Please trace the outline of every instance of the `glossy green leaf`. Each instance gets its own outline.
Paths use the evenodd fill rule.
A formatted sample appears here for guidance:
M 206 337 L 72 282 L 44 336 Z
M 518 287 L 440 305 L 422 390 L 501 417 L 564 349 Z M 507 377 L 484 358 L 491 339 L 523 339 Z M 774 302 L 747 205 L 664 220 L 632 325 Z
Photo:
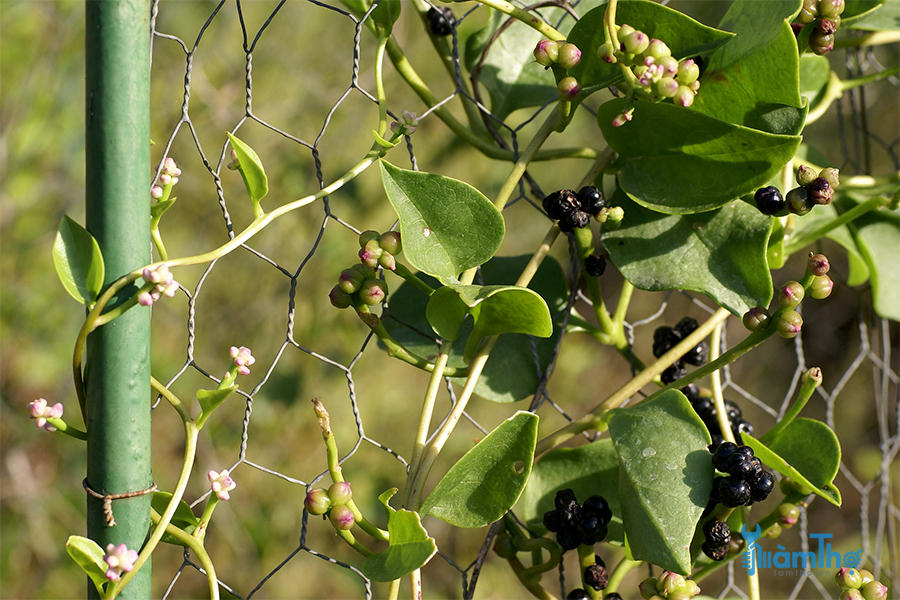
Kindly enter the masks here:
M 458 276 L 464 271 L 487 262 L 497 250 L 504 237 L 505 227 L 503 217 L 490 200 L 473 187 L 463 182 L 439 175 L 400 169 L 382 160 L 380 164 L 383 184 L 388 198 L 399 217 L 404 256 L 412 266 L 439 279 L 443 283 L 458 283 Z
M 874 309 L 881 317 L 900 322 L 900 271 L 897 267 L 897 258 L 900 253 L 900 212 L 882 210 L 867 213 L 849 224 L 850 232 L 868 267 L 872 284 Z
M 810 107 L 815 106 L 816 102 L 828 83 L 831 73 L 830 63 L 826 57 L 813 54 L 803 54 L 800 58 L 800 70 L 799 89 L 801 96 L 807 96 Z
M 402 5 L 401 0 L 379 0 L 378 4 L 370 15 L 371 19 L 384 28 L 386 34 L 390 34 L 394 24 L 398 19 L 401 13 Z
M 93 306 L 102 288 L 105 272 L 104 260 L 99 245 L 94 237 L 79 224 L 67 216 L 64 216 L 60 224 L 52 251 L 55 268 L 58 276 L 65 289 L 73 298 L 89 307 Z
M 266 196 L 268 189 L 267 178 L 261 161 L 256 152 L 248 145 L 230 133 L 226 134 L 237 156 L 239 165 L 238 169 L 243 179 L 249 197 L 256 211 L 262 198 Z
M 201 521 L 196 517 L 190 507 L 185 501 L 181 500 L 177 505 L 175 513 L 171 519 L 170 524 L 182 530 L 188 534 L 192 534 Z M 160 492 L 158 491 L 153 493 L 151 504 L 152 508 L 160 515 L 163 515 L 169 504 L 172 498 L 172 494 L 167 492 Z M 184 546 L 185 544 L 177 538 L 167 533 L 163 533 L 162 542 L 177 545 Z
M 707 429 L 682 393 L 676 390 L 669 390 L 653 400 L 629 408 L 612 410 L 609 420 L 609 431 L 620 460 L 619 498 L 625 531 L 634 558 L 687 576 L 691 569 L 690 545 L 699 519 L 709 499 L 714 471 L 707 447 L 711 440 Z
M 66 542 L 66 550 L 69 555 L 84 571 L 92 581 L 97 589 L 101 594 L 105 584 L 109 581 L 105 574 L 108 567 L 103 558 L 105 552 L 97 543 L 90 539 L 82 536 L 71 535 Z
M 842 27 L 850 27 L 857 29 L 871 31 L 895 31 L 900 30 L 900 0 L 846 0 L 845 9 L 841 16 L 842 20 Z
M 510 333 L 500 336 L 476 385 L 475 393 L 485 399 L 497 402 L 513 402 L 522 400 L 533 395 L 539 383 L 539 374 L 549 365 L 559 331 L 555 324 L 552 338 L 535 338 L 522 334 Z M 412 351 L 433 360 L 437 354 L 436 339 L 426 334 L 432 330 L 425 316 L 428 297 L 406 282 L 390 295 L 389 316 L 382 321 L 390 333 Z M 548 257 L 541 264 L 530 285 L 545 300 L 554 316 L 565 307 L 568 291 L 565 276 L 561 267 L 555 259 Z M 481 267 L 484 283 L 512 285 L 530 259 L 530 254 L 516 257 L 495 257 Z M 453 347 L 448 365 L 455 367 L 465 367 L 463 359 L 464 348 L 472 329 L 472 319 L 464 321 L 462 332 Z M 433 279 L 419 274 L 431 284 L 438 285 Z M 464 380 L 453 380 L 461 385 Z
M 420 509 L 421 514 L 433 516 L 458 527 L 467 528 L 479 528 L 498 520 L 515 505 L 523 491 L 531 471 L 537 439 L 538 417 L 532 413 L 519 411 L 496 428 L 455 463 L 434 488 Z
M 600 495 L 607 501 L 614 516 L 608 527 L 608 533 L 605 542 L 620 545 L 624 542 L 618 489 L 619 481 L 619 461 L 611 439 L 605 438 L 595 442 L 574 448 L 558 448 L 542 456 L 535 464 L 522 499 L 524 517 L 530 529 L 539 534 L 547 532 L 542 520 L 545 513 L 555 508 L 555 497 L 557 492 L 563 489 L 572 489 L 580 503 L 594 495 Z
M 227 388 L 212 390 L 199 389 L 196 394 L 200 404 L 202 412 L 208 415 L 233 393 L 238 389 L 238 385 L 233 385 Z
M 604 103 L 598 110 L 598 123 L 607 142 L 620 156 L 620 186 L 639 203 L 654 210 L 671 214 L 697 213 L 716 209 L 741 196 L 752 193 L 767 181 L 793 157 L 801 141 L 799 136 L 776 135 L 729 123 L 692 110 L 665 103 L 636 102 L 632 121 L 618 128 L 612 126 L 613 118 L 627 108 L 627 99 L 621 98 Z
M 380 495 L 379 500 L 385 508 L 390 539 L 388 548 L 365 559 L 361 570 L 366 577 L 375 581 L 386 582 L 400 578 L 425 565 L 437 551 L 437 546 L 422 525 L 418 514 L 404 509 L 396 510 L 389 505 L 389 500 L 398 490 L 394 488 Z
M 766 257 L 769 268 L 775 270 L 780 269 L 785 263 L 787 257 L 785 252 L 784 235 L 784 228 L 779 218 L 771 218 L 771 231 L 767 245 Z
M 756 456 L 767 466 L 801 484 L 810 488 L 817 494 L 837 506 L 841 506 L 841 495 L 833 481 L 839 469 L 841 457 L 841 449 L 836 434 L 825 424 L 816 420 L 805 418 L 796 418 L 774 439 L 766 445 L 745 433 L 741 434 L 742 442 L 753 449 Z
M 806 115 L 806 109 L 799 92 L 799 57 L 796 40 L 789 23 L 800 7 L 800 0 L 736 0 L 729 8 L 718 28 L 736 32 L 735 38 L 705 57 L 699 92 L 695 98 L 692 109 L 721 120 L 774 134 L 797 135 L 802 130 Z
M 604 230 L 600 238 L 613 263 L 634 286 L 649 291 L 677 289 L 697 291 L 709 296 L 739 317 L 754 306 L 767 306 L 773 293 L 771 277 L 767 263 L 767 243 L 770 232 L 770 219 L 745 202 L 737 201 L 715 211 L 686 215 L 667 215 L 649 210 L 631 201 L 618 189 L 612 198 L 611 204 L 624 207 L 625 216 L 619 229 L 612 231 Z
M 474 353 L 481 340 L 487 336 L 509 333 L 522 333 L 546 338 L 550 336 L 553 330 L 548 307 L 539 294 L 527 288 L 514 286 L 476 286 L 450 285 L 438 289 L 430 298 L 426 312 L 426 317 L 438 335 L 449 340 L 456 339 L 465 316 L 471 314 L 474 321 L 463 356 L 467 361 Z
M 702 24 L 684 14 L 657 3 L 645 0 L 623 0 L 617 3 L 616 20 L 618 24 L 627 24 L 646 33 L 649 37 L 664 40 L 675 58 L 680 59 L 707 53 L 722 45 L 734 36 L 730 33 L 717 30 Z M 569 70 L 569 74 L 577 78 L 584 87 L 607 87 L 622 78 L 619 64 L 609 64 L 597 58 L 597 50 L 605 41 L 603 20 L 606 6 L 605 2 L 583 16 L 573 28 L 567 39 L 582 49 L 582 60 L 577 66 Z

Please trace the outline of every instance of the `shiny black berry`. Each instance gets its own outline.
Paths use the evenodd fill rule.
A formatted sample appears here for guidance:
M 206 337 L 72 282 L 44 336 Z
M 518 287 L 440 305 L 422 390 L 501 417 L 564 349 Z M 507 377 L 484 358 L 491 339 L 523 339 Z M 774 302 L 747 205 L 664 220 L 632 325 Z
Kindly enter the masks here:
M 582 208 L 573 190 L 560 190 L 550 194 L 542 200 L 542 205 L 545 211 L 551 219 L 558 220 L 562 220 L 568 215 Z
M 735 452 L 738 446 L 732 442 L 723 442 L 712 450 L 712 462 L 714 467 L 721 472 L 726 472 L 725 467 L 726 462 L 731 455 Z
M 667 352 L 679 342 L 682 337 L 675 329 L 667 326 L 661 326 L 655 330 L 654 335 L 653 350 L 653 355 L 658 358 Z
M 585 590 L 580 588 L 577 588 L 570 591 L 566 598 L 568 600 L 587 600 L 589 597 Z
M 701 398 L 700 394 L 700 390 L 697 385 L 692 383 L 685 387 L 680 390 L 692 404 L 696 402 Z
M 592 513 L 597 515 L 603 523 L 608 524 L 612 517 L 612 512 L 607 502 L 602 496 L 596 495 L 590 497 L 582 504 L 582 511 L 585 513 Z
M 585 260 L 585 272 L 590 276 L 599 277 L 605 272 L 606 264 L 605 255 L 590 254 Z
M 562 519 L 560 518 L 560 514 L 556 509 L 545 513 L 543 517 L 543 526 L 549 531 L 554 533 L 560 531 L 562 524 Z
M 729 546 L 727 545 L 717 547 L 711 546 L 706 542 L 704 542 L 701 547 L 702 551 L 710 558 L 715 561 L 723 561 L 728 552 Z
M 736 477 L 742 478 L 753 471 L 751 460 L 755 458 L 752 449 L 747 446 L 738 446 L 735 450 L 724 462 L 722 471 Z M 758 464 L 758 459 L 755 460 Z
M 607 534 L 607 526 L 596 513 L 585 513 L 578 525 L 578 532 L 581 538 L 581 543 L 587 545 L 593 545 L 604 539 Z
M 426 16 L 430 31 L 437 36 L 446 36 L 450 34 L 455 23 L 455 18 L 452 11 L 449 7 L 443 6 L 439 8 L 431 7 Z
M 559 226 L 561 231 L 565 232 L 569 232 L 577 228 L 584 228 L 590 223 L 590 215 L 581 210 L 576 210 L 559 219 Z
M 687 371 L 679 363 L 675 363 L 663 371 L 661 378 L 662 382 L 667 385 L 687 375 Z
M 754 480 L 750 482 L 751 500 L 754 502 L 763 502 L 769 495 L 774 487 L 775 480 L 771 473 L 763 469 L 759 475 Z
M 723 521 L 716 519 L 712 519 L 703 524 L 703 531 L 706 542 L 711 547 L 720 547 L 730 545 L 731 537 L 731 531 L 727 524 Z
M 605 206 L 605 202 L 600 191 L 594 186 L 586 186 L 580 189 L 577 195 L 583 211 L 591 215 L 596 215 Z
M 604 600 L 623 600 L 622 596 L 617 593 L 610 593 L 604 595 Z
M 730 422 L 734 423 L 742 417 L 742 412 L 739 406 L 734 402 L 730 400 L 725 400 L 724 405 L 726 410 L 726 414 Z
M 698 328 L 698 322 L 693 317 L 683 317 L 676 325 L 674 329 L 682 338 L 686 337 Z
M 830 204 L 834 195 L 834 190 L 826 179 L 822 177 L 818 177 L 807 187 L 808 199 L 815 204 L 824 205 Z
M 732 431 L 735 438 L 739 440 L 741 439 L 740 434 L 743 433 L 747 433 L 748 435 L 752 435 L 754 430 L 752 424 L 746 420 L 740 419 L 736 421 L 732 421 Z
M 732 476 L 728 476 L 714 479 L 711 497 L 719 503 L 727 507 L 732 508 L 749 505 L 750 501 L 750 486 L 744 481 Z
M 765 215 L 774 215 L 782 211 L 786 205 L 785 201 L 780 192 L 775 186 L 768 186 L 757 190 L 754 197 L 758 210 Z
M 581 543 L 581 536 L 577 530 L 566 530 L 558 532 L 556 537 L 557 541 L 564 551 L 572 550 L 578 547 Z
M 571 509 L 573 505 L 577 506 L 577 500 L 573 490 L 566 488 L 568 489 L 559 490 L 555 496 L 555 505 L 557 510 L 564 511 L 572 510 Z
M 607 586 L 609 577 L 604 565 L 600 564 L 595 564 L 586 567 L 583 576 L 584 583 L 597 591 L 604 590 Z
M 680 358 L 682 361 L 688 364 L 696 366 L 700 366 L 706 363 L 708 359 L 709 349 L 707 341 L 702 341 Z

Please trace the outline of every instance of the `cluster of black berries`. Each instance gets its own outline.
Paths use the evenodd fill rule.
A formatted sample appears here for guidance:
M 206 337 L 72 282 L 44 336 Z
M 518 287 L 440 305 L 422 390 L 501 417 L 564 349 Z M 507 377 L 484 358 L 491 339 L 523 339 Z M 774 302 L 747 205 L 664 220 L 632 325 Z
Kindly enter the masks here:
M 653 355 L 658 358 L 670 350 L 682 340 L 699 327 L 697 321 L 690 317 L 684 317 L 675 327 L 661 326 L 654 331 Z M 709 347 L 706 341 L 702 341 L 690 350 L 664 371 L 661 376 L 663 383 L 668 385 L 686 375 L 685 364 L 700 366 L 708 360 Z
M 731 531 L 727 524 L 723 521 L 716 519 L 711 519 L 703 524 L 703 530 L 705 540 L 701 547 L 702 550 L 707 556 L 716 561 L 720 561 L 724 559 L 728 551 L 731 541 Z
M 577 194 L 572 190 L 559 190 L 552 193 L 543 199 L 542 206 L 550 218 L 558 220 L 560 229 L 565 232 L 569 232 L 576 228 L 582 228 L 588 225 L 591 216 L 597 215 L 605 206 L 605 202 L 600 191 L 594 186 L 584 186 Z
M 694 396 L 686 391 L 694 385 L 681 389 L 690 401 L 692 406 L 708 429 L 712 439 L 712 446 L 716 447 L 725 441 L 718 421 L 716 408 L 712 399 L 698 394 Z M 750 422 L 742 418 L 742 411 L 736 403 L 730 400 L 725 400 L 724 403 L 727 417 L 734 437 L 739 440 L 741 433 L 753 434 L 753 427 Z
M 804 0 L 800 13 L 796 17 L 798 28 L 796 28 L 797 34 L 802 29 L 802 25 L 815 22 L 815 28 L 810 34 L 808 42 L 810 48 L 816 55 L 825 55 L 834 48 L 834 34 L 841 24 L 841 16 L 845 8 L 845 0 Z
M 839 170 L 830 167 L 823 169 L 817 174 L 809 167 L 803 165 L 798 168 L 797 179 L 799 186 L 791 190 L 783 198 L 777 187 L 769 186 L 757 190 L 754 196 L 757 208 L 765 215 L 776 216 L 785 216 L 788 211 L 801 216 L 810 212 L 814 206 L 831 204 L 835 190 L 839 185 Z
M 572 550 L 583 544 L 591 546 L 603 540 L 607 534 L 607 528 L 612 516 L 609 506 L 605 499 L 598 495 L 591 496 L 582 505 L 578 504 L 574 493 L 570 488 L 558 491 L 555 498 L 556 509 L 544 513 L 543 524 L 548 530 L 557 534 L 556 539 L 564 551 Z
M 452 11 L 449 7 L 443 6 L 438 8 L 433 7 L 428 10 L 426 17 L 430 31 L 436 36 L 447 36 L 451 33 L 456 21 Z
M 764 469 L 759 458 L 755 457 L 752 449 L 747 446 L 738 446 L 731 442 L 724 442 L 716 446 L 710 446 L 713 465 L 720 472 L 727 473 L 727 477 L 717 477 L 713 482 L 713 488 L 710 497 L 711 501 L 732 508 L 740 506 L 748 506 L 755 502 L 760 502 L 766 499 L 773 489 L 775 481 L 771 473 Z

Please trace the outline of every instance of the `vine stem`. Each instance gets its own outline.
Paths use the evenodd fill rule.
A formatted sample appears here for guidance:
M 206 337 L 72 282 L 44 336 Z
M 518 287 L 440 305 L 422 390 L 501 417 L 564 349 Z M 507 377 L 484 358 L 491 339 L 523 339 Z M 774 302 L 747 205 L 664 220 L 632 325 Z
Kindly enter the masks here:
M 820 386 L 822 382 L 822 373 L 821 369 L 817 367 L 813 367 L 804 373 L 797 399 L 787 412 L 778 422 L 775 426 L 758 439 L 761 443 L 766 444 L 772 440 L 792 422 L 799 414 L 805 406 L 816 388 Z
M 554 28 L 539 18 L 524 10 L 504 0 L 478 0 L 481 4 L 495 9 L 516 19 L 538 31 L 548 38 L 555 41 L 566 40 L 565 36 Z
M 604 591 L 604 597 L 616 591 L 627 573 L 632 569 L 643 564 L 642 561 L 634 561 L 624 557 L 616 566 L 609 577 L 607 586 Z
M 195 553 L 202 566 L 206 571 L 207 580 L 209 585 L 210 599 L 215 600 L 219 599 L 218 583 L 214 565 L 202 542 L 180 529 L 170 523 L 165 526 L 165 532 L 176 538 Z M 157 512 L 151 508 L 151 519 L 158 528 L 162 518 Z
M 789 255 L 809 245 L 836 228 L 856 219 L 862 215 L 873 210 L 879 209 L 886 205 L 891 201 L 885 196 L 875 196 L 864 202 L 843 213 L 813 230 L 791 240 L 785 250 L 785 256 Z
M 376 88 L 376 96 L 379 108 L 379 117 L 378 134 L 383 137 L 387 130 L 387 104 L 383 80 L 383 72 L 384 56 L 387 38 L 384 28 L 378 27 L 378 38 L 374 66 L 374 72 Z
M 729 442 L 736 443 L 729 419 L 725 408 L 722 388 L 720 371 L 715 369 L 710 375 L 710 381 L 714 404 L 717 412 L 717 420 L 724 439 Z M 722 329 L 723 325 L 720 324 L 712 330 L 709 346 L 709 361 L 712 362 L 719 358 L 721 349 Z

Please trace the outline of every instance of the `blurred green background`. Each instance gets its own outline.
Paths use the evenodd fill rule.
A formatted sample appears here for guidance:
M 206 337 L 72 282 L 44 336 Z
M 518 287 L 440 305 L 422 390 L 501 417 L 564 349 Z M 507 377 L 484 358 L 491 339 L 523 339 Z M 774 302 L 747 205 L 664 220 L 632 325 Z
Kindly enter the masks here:
M 62 547 L 69 534 L 84 534 L 84 452 L 77 441 L 35 429 L 24 406 L 38 396 L 65 403 L 70 418 L 77 414 L 70 372 L 71 349 L 84 313 L 55 278 L 50 250 L 63 213 L 83 222 L 84 182 L 83 3 L 73 1 L 0 1 L 0 125 L 0 370 L 0 445 L 0 597 L 66 598 L 84 595 L 85 580 Z M 246 460 L 290 477 L 310 481 L 325 469 L 324 451 L 309 400 L 318 395 L 328 406 L 343 453 L 359 441 L 345 371 L 286 343 L 291 280 L 285 273 L 244 250 L 220 260 L 207 276 L 203 267 L 179 269 L 175 277 L 192 293 L 203 278 L 197 299 L 194 359 L 208 373 L 225 369 L 229 345 L 250 345 L 258 362 L 241 388 L 249 391 L 265 379 L 252 405 Z M 317 148 L 326 184 L 342 174 L 370 148 L 377 107 L 355 90 L 327 117 L 351 83 L 354 25 L 348 17 L 310 3 L 290 3 L 280 10 L 262 34 L 253 55 L 253 107 L 258 118 L 310 143 L 322 132 Z M 808 306 L 803 342 L 806 364 L 823 367 L 828 391 L 854 366 L 835 408 L 847 469 L 838 481 L 846 499 L 842 511 L 816 501 L 810 511 L 809 531 L 832 531 L 842 552 L 859 548 L 864 527 L 873 535 L 881 488 L 871 487 L 869 513 L 847 477 L 869 484 L 881 468 L 880 425 L 896 436 L 896 413 L 876 401 L 881 370 L 865 356 L 855 365 L 861 347 L 858 320 L 873 324 L 868 291 L 839 285 L 847 264 L 836 257 L 837 290 L 829 301 Z M 340 270 L 356 262 L 356 234 L 331 218 L 317 243 L 325 215 L 319 202 L 276 222 L 249 244 L 292 275 L 300 266 L 292 338 L 305 349 L 347 366 L 364 345 L 367 331 L 349 312 L 333 310 L 326 297 Z M 222 579 L 244 597 L 298 547 L 304 488 L 243 464 L 233 473 L 239 487 L 216 513 L 207 543 Z M 245 66 L 240 24 L 233 3 L 227 3 L 203 34 L 193 65 L 189 116 L 206 159 L 217 166 L 226 136 L 244 116 Z M 390 359 L 370 342 L 352 369 L 352 382 L 366 436 L 408 457 L 426 376 Z M 186 124 L 181 124 L 169 153 L 183 171 L 174 207 L 163 217 L 163 233 L 171 256 L 206 252 L 228 239 L 215 186 Z M 627 380 L 627 366 L 616 353 L 586 337 L 573 335 L 564 344 L 548 392 L 569 415 L 579 416 Z M 510 165 L 482 157 L 432 117 L 424 119 L 411 142 L 419 168 L 466 180 L 491 198 L 504 180 Z M 271 184 L 266 209 L 308 194 L 318 189 L 311 151 L 251 120 L 237 133 L 262 157 Z M 301 551 L 261 588 L 259 598 L 360 598 L 365 591 L 358 575 Z M 152 153 L 155 167 L 180 120 L 186 56 L 177 42 L 157 37 L 153 52 Z M 773 340 L 732 367 L 730 377 L 748 393 L 777 409 L 790 388 L 799 355 L 791 342 Z M 196 473 L 185 496 L 192 501 L 207 489 L 205 470 L 229 467 L 239 456 L 246 403 L 234 397 L 218 410 L 201 437 Z M 166 382 L 187 360 L 189 313 L 183 294 L 153 307 L 153 375 Z M 402 464 L 365 440 L 343 467 L 364 513 L 378 521 L 377 494 L 404 481 Z M 329 198 L 332 214 L 357 228 L 387 230 L 395 218 L 383 194 L 377 170 L 370 170 Z M 664 315 L 634 332 L 637 355 L 648 359 L 653 329 L 690 314 L 701 319 L 704 313 L 687 295 L 637 292 L 628 316 L 631 322 L 651 316 L 666 302 Z M 182 429 L 166 405 L 154 412 L 154 476 L 161 489 L 172 489 L 182 453 Z M 440 98 L 454 91 L 415 19 L 407 13 L 394 31 L 409 58 Z M 156 28 L 193 46 L 216 2 L 162 2 Z M 531 254 L 548 224 L 526 201 L 520 201 L 505 212 L 508 235 L 499 255 Z M 444 553 L 464 569 L 476 556 L 484 531 L 459 532 L 430 518 L 425 523 Z M 478 583 L 478 598 L 519 598 L 527 595 L 508 567 L 491 552 Z M 868 117 L 891 141 L 898 128 L 897 89 L 888 83 L 867 87 Z M 546 191 L 576 185 L 589 163 L 569 160 L 535 165 L 531 172 Z M 438 556 L 423 571 L 426 597 L 460 597 L 461 574 Z M 228 212 L 238 231 L 253 218 L 239 175 L 221 170 Z M 310 522 L 308 547 L 358 567 L 361 561 L 321 523 Z M 844 164 L 832 110 L 804 136 L 836 165 Z M 163 595 L 183 561 L 180 549 L 165 546 L 154 555 L 154 597 Z M 601 147 L 594 118 L 583 109 L 557 145 Z M 390 109 L 422 112 L 423 106 L 388 65 L 386 73 Z M 463 421 L 436 468 L 437 473 L 485 434 Z M 475 400 L 467 412 L 489 431 L 518 408 Z M 881 328 L 876 322 L 872 348 L 876 356 L 888 356 L 897 373 L 897 323 Z M 275 1 L 242 2 L 250 40 L 277 6 Z M 175 584 L 172 597 L 204 596 L 205 579 L 189 566 Z M 360 86 L 372 93 L 373 40 L 364 30 L 360 48 Z M 696 1 L 678 6 L 705 23 L 716 24 L 727 4 Z M 210 382 L 191 367 L 172 387 L 185 400 Z M 746 416 L 764 431 L 774 420 L 751 401 L 741 401 Z M 771 597 L 786 597 L 797 581 L 778 577 L 763 583 Z M 484 24 L 483 9 L 462 22 L 461 39 Z M 776 282 L 797 277 L 805 262 L 798 259 L 773 276 Z M 542 434 L 564 423 L 558 413 L 542 408 Z M 611 267 L 603 281 L 610 300 L 616 298 L 620 279 Z M 893 168 L 885 152 L 874 152 L 873 172 L 886 174 Z M 411 166 L 402 146 L 387 157 L 396 165 Z M 729 340 L 741 339 L 743 329 L 735 319 L 728 324 Z M 826 417 L 821 398 L 808 408 L 809 416 Z M 558 242 L 553 254 L 568 269 L 565 245 Z M 896 380 L 885 379 L 885 398 L 896 398 Z M 534 112 L 514 113 L 509 121 L 522 124 Z M 820 597 L 809 583 L 797 597 Z M 725 580 L 719 577 L 703 590 L 719 590 Z M 897 507 L 896 481 L 886 496 Z M 837 51 L 831 60 L 837 69 L 845 57 Z M 462 118 L 458 99 L 447 105 Z M 609 564 L 617 551 L 602 547 Z M 453 6 L 458 16 L 473 5 Z

